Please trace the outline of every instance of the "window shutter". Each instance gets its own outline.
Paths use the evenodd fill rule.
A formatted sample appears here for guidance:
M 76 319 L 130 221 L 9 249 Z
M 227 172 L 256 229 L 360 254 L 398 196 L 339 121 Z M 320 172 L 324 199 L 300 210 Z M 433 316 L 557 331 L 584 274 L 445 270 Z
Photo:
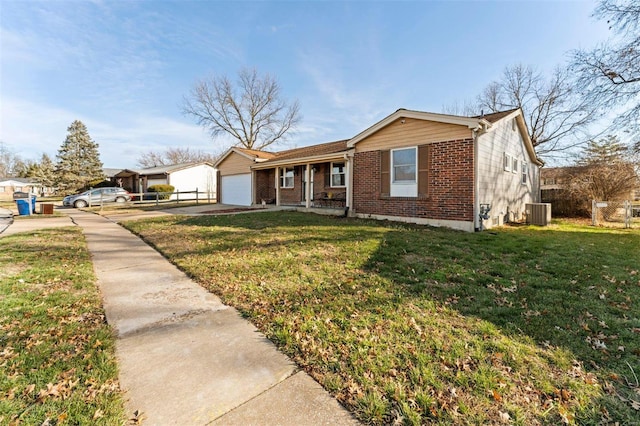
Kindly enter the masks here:
M 328 189 L 331 185 L 331 167 L 330 163 L 327 163 L 323 165 L 324 171 L 324 187 Z
M 221 174 L 219 170 L 217 170 L 216 173 L 216 199 L 217 203 L 221 203 L 221 185 L 222 187 L 221 180 Z M 142 187 L 140 190 L 142 191 Z
M 430 149 L 428 145 L 423 145 L 418 147 L 418 196 L 428 196 L 428 182 L 429 178 L 428 171 L 430 160 Z
M 380 161 L 381 167 L 380 176 L 380 190 L 381 194 L 388 195 L 390 192 L 390 150 L 384 150 L 379 152 L 381 156 Z

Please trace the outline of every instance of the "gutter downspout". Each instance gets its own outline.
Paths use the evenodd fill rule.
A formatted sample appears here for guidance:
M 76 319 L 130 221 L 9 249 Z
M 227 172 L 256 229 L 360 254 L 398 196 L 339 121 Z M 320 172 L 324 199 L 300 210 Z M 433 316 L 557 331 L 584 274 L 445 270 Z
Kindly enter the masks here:
M 473 142 L 473 160 L 474 174 L 473 215 L 474 231 L 480 231 L 480 202 L 479 197 L 480 193 L 479 178 L 479 136 L 487 132 L 487 129 L 490 124 L 484 119 L 479 122 L 477 127 L 472 130 Z

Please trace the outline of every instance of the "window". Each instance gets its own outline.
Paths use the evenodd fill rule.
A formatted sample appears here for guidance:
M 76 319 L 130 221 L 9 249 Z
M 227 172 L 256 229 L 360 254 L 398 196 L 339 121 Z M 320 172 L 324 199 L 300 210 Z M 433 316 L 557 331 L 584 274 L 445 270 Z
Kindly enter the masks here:
M 523 161 L 521 164 L 522 181 L 520 182 L 523 184 L 527 184 L 528 166 L 526 162 Z
M 382 189 L 386 184 L 391 197 L 418 197 L 418 160 L 417 156 L 418 150 L 417 146 L 410 148 L 405 148 L 388 151 L 386 151 L 386 157 L 381 164 L 382 170 L 381 176 L 387 183 L 383 183 Z
M 518 173 L 519 168 L 518 165 L 518 161 L 514 156 L 513 158 L 513 164 L 512 169 L 511 169 L 513 173 Z
M 285 168 L 281 168 L 280 171 L 280 187 L 283 188 L 293 188 L 294 186 L 294 168 L 292 167 L 287 167 Z
M 507 171 L 511 171 L 512 163 L 512 158 L 509 154 L 505 153 L 504 154 L 504 170 Z
M 555 178 L 545 178 L 544 180 L 544 184 L 547 185 L 555 185 L 556 183 L 556 182 Z
M 416 148 L 410 148 L 406 149 L 392 150 L 392 183 L 416 183 Z
M 331 164 L 331 187 L 345 187 L 346 178 L 345 167 L 345 162 L 335 162 Z

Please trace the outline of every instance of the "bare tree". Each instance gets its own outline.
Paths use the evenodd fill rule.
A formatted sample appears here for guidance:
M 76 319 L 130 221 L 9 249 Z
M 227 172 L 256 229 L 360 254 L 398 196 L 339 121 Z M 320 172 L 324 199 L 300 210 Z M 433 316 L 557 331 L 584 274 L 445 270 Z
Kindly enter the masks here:
M 538 155 L 549 157 L 575 147 L 586 139 L 586 127 L 596 119 L 595 109 L 591 104 L 580 97 L 571 81 L 569 71 L 558 66 L 548 78 L 530 66 L 519 64 L 505 68 L 501 79 L 490 83 L 477 98 L 478 108 L 485 112 L 496 112 L 517 108 L 521 108 L 534 146 Z
M 16 154 L 4 144 L 4 142 L 0 141 L 0 177 L 19 177 L 25 169 L 25 163 L 20 156 Z
M 597 18 L 606 20 L 615 34 L 612 39 L 591 50 L 579 50 L 573 52 L 572 68 L 577 75 L 577 84 L 583 92 L 586 100 L 600 107 L 602 111 L 620 111 L 613 125 L 636 134 L 640 133 L 640 3 L 636 0 L 601 0 L 594 13 Z M 640 150 L 640 141 L 635 149 Z
M 208 162 L 213 163 L 217 160 L 217 156 L 200 150 L 192 150 L 188 147 L 184 148 L 176 147 L 178 148 L 169 148 L 163 152 L 151 151 L 142 154 L 138 159 L 137 163 L 139 167 L 146 168 L 167 165 L 171 165 L 185 163 L 191 163 Z
M 194 117 L 199 125 L 208 130 L 213 138 L 223 134 L 231 135 L 239 145 L 249 149 L 261 149 L 285 138 L 288 132 L 296 126 L 300 119 L 298 101 L 288 103 L 282 99 L 280 86 L 276 79 L 269 75 L 259 76 L 255 69 L 244 69 L 239 72 L 237 86 L 234 86 L 226 76 L 214 76 L 196 83 L 189 96 L 184 98 L 183 112 Z
M 576 167 L 570 168 L 570 172 L 565 184 L 565 189 L 573 198 L 586 201 L 595 199 L 613 201 L 627 199 L 638 185 L 638 178 L 628 148 L 621 143 L 617 137 L 611 135 L 596 141 L 589 141 L 588 145 L 582 152 L 577 161 Z

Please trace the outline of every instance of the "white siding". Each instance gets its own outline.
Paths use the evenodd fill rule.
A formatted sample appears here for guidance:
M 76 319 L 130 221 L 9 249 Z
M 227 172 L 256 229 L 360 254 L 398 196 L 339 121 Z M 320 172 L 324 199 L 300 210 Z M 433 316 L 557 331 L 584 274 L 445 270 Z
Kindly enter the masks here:
M 176 191 L 196 191 L 196 188 L 202 194 L 209 192 L 213 196 L 216 192 L 216 175 L 215 170 L 212 166 L 204 164 L 196 165 L 195 166 L 172 172 L 169 178 L 169 183 L 174 187 Z
M 148 179 L 147 182 L 147 188 L 156 185 L 163 185 L 167 184 L 167 179 Z
M 490 131 L 478 137 L 478 160 L 478 204 L 487 203 L 491 205 L 490 218 L 482 224 L 487 228 L 502 224 L 508 221 L 524 220 L 525 204 L 539 202 L 539 168 L 530 157 L 526 149 L 523 138 L 517 126 L 512 126 L 512 119 L 504 119 L 494 124 Z M 518 163 L 518 172 L 506 171 L 504 165 L 504 157 L 505 153 L 516 159 Z M 527 163 L 528 172 L 526 185 L 522 183 L 522 173 L 521 169 L 523 160 Z

